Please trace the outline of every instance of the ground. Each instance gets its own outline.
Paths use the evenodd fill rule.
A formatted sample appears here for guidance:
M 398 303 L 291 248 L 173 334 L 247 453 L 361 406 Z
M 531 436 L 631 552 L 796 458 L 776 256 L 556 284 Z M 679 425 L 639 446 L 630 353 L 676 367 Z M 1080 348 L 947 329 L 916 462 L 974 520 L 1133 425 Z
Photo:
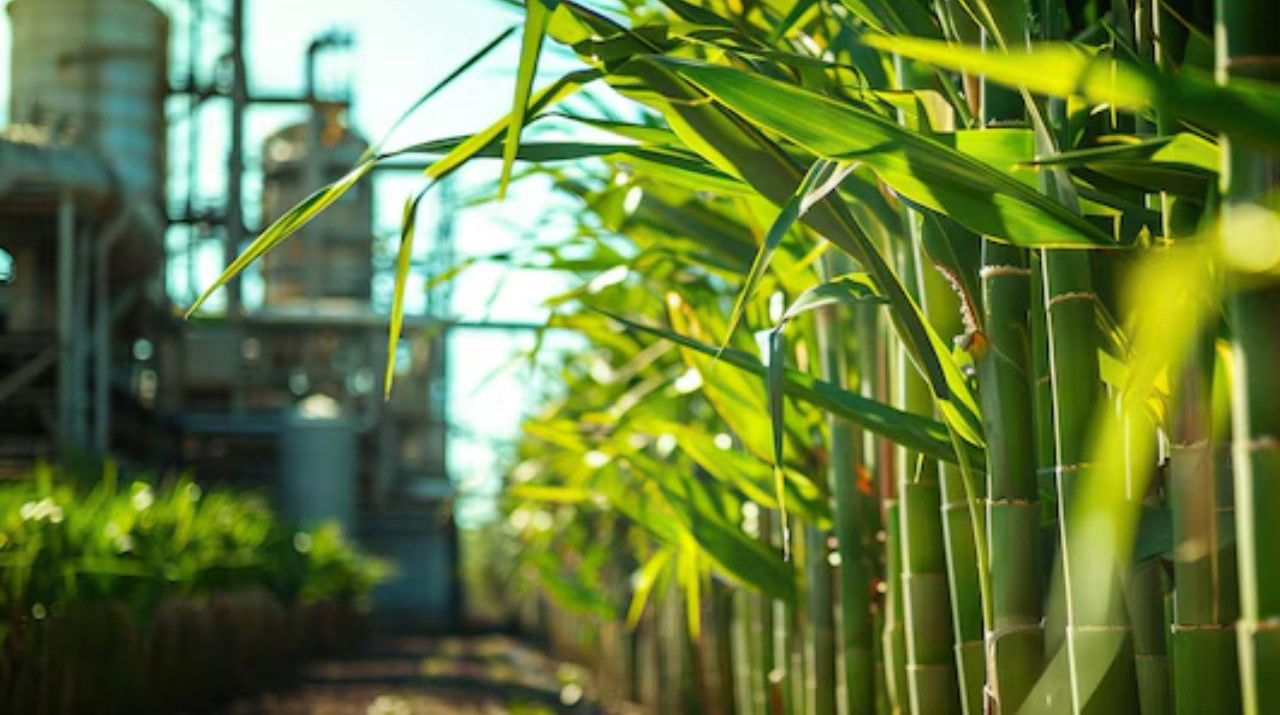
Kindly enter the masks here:
M 357 654 L 312 663 L 304 667 L 295 682 L 286 688 L 234 702 L 223 711 L 223 715 L 524 715 L 591 714 L 602 712 L 590 702 L 591 689 L 586 672 L 579 667 L 556 662 L 522 642 L 502 635 L 460 638 L 378 637 Z

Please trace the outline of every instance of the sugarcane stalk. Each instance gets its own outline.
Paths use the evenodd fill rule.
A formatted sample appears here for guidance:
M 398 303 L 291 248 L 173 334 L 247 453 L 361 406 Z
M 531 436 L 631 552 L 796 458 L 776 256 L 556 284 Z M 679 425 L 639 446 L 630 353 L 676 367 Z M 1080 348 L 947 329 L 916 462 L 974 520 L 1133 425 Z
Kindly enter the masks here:
M 865 520 L 870 526 L 867 536 L 870 585 L 874 586 L 874 592 L 882 595 L 872 601 L 871 633 L 881 637 L 871 637 L 874 663 L 874 676 L 873 686 L 876 714 L 885 715 L 901 711 L 894 708 L 898 695 L 892 684 L 905 682 L 905 677 L 895 677 L 894 664 L 903 660 L 892 661 L 893 649 L 886 647 L 892 642 L 900 642 L 901 631 L 891 638 L 890 620 L 901 621 L 900 605 L 891 598 L 897 587 L 896 558 L 890 564 L 890 546 L 896 549 L 897 524 L 889 525 L 889 508 L 893 495 L 893 485 L 891 477 L 892 451 L 888 446 L 888 441 L 868 431 L 862 431 L 859 466 L 866 470 L 867 490 L 874 495 L 864 503 Z M 855 309 L 857 332 L 859 337 L 858 354 L 859 391 L 863 396 L 888 402 L 887 357 L 888 345 L 882 312 L 872 305 L 864 305 Z
M 983 642 L 984 624 L 987 619 L 984 608 L 989 596 L 983 577 L 986 562 L 977 548 L 986 539 L 982 532 L 985 519 L 980 506 L 984 493 L 975 464 L 968 473 L 956 464 L 937 464 L 941 534 L 944 551 L 948 601 L 960 711 L 973 715 L 982 714 L 985 677 L 985 663 Z M 919 290 L 919 303 L 929 321 L 940 335 L 958 335 L 963 331 L 962 311 L 957 295 L 949 288 L 939 272 L 926 269 L 919 242 L 914 244 Z M 940 230 L 937 223 L 922 226 L 921 231 Z
M 1280 398 L 1280 367 L 1276 363 L 1280 350 L 1280 287 L 1243 285 L 1230 302 L 1233 361 L 1233 467 L 1235 486 L 1240 615 L 1237 625 L 1243 708 L 1246 714 L 1280 712 L 1280 572 L 1267 560 L 1280 540 Z M 1280 4 L 1258 0 L 1218 0 L 1217 10 L 1219 81 L 1241 78 L 1280 82 L 1280 36 L 1273 30 L 1280 21 Z M 1234 241 L 1269 240 L 1275 237 L 1257 236 L 1258 216 L 1270 213 L 1272 221 L 1280 204 L 1275 191 L 1280 182 L 1280 163 L 1271 155 L 1227 135 L 1222 138 L 1222 232 Z
M 731 715 L 739 712 L 735 687 L 733 651 L 732 647 L 735 606 L 732 587 L 717 579 L 712 579 L 706 604 L 703 621 L 712 627 L 705 629 L 701 643 L 707 662 L 706 674 L 711 682 L 705 690 L 715 698 L 718 711 Z
M 758 662 L 755 627 L 758 621 L 755 617 L 753 595 L 748 589 L 737 587 L 732 589 L 733 617 L 731 628 L 731 636 L 733 679 L 736 700 L 739 715 L 764 715 L 762 692 L 756 666 Z
M 962 710 L 967 715 L 981 715 L 984 711 L 984 684 L 986 680 L 986 660 L 984 654 L 984 628 L 978 558 L 969 500 L 963 482 L 964 477 L 957 465 L 943 464 L 940 468 L 941 505 L 946 553 L 953 639 Z
M 848 422 L 829 414 L 827 420 L 830 439 L 828 471 L 830 488 L 834 496 L 835 531 L 837 540 L 840 626 L 839 641 L 844 667 L 845 710 L 849 713 L 869 713 L 874 711 L 874 674 L 872 641 L 870 567 L 868 536 L 865 499 L 858 486 L 857 461 L 859 451 L 858 436 Z M 844 387 L 847 374 L 842 326 L 837 308 L 830 306 L 817 312 L 818 333 L 824 375 L 829 382 Z M 827 277 L 847 272 L 847 259 L 829 253 L 825 258 Z M 862 333 L 858 353 L 869 353 L 873 344 L 874 334 Z
M 1040 510 L 1036 476 L 1036 438 L 1029 359 L 1031 276 L 1026 250 L 984 238 L 981 271 L 983 330 L 970 350 L 976 355 L 979 397 L 987 445 L 986 526 L 991 579 L 992 621 L 985 637 L 990 705 L 995 712 L 1016 712 L 1038 677 L 1044 648 L 1042 594 L 1038 547 Z M 1022 122 L 1024 110 L 1016 92 L 984 83 L 982 109 L 985 126 Z
M 1213 364 L 1213 337 L 1205 334 L 1182 372 L 1178 404 L 1173 414 L 1169 467 L 1169 496 L 1172 518 L 1174 584 L 1171 637 L 1174 665 L 1174 697 L 1176 712 L 1186 714 L 1241 711 L 1239 670 L 1234 622 L 1238 615 L 1233 547 L 1221 544 L 1222 522 L 1232 520 L 1231 480 L 1218 478 L 1211 410 L 1211 373 L 1205 366 Z
M 936 463 L 900 448 L 897 461 L 898 494 L 901 506 L 900 528 L 904 625 L 907 650 L 907 676 L 909 703 L 913 714 L 961 712 L 954 660 L 944 537 L 941 521 L 941 497 Z M 916 371 L 903 346 L 899 344 L 896 351 L 895 378 L 900 406 L 911 411 L 928 414 L 933 411 L 932 398 L 928 386 Z M 899 271 L 908 285 L 919 285 L 914 240 L 899 246 Z M 919 218 L 910 211 L 907 216 L 913 239 L 917 237 Z
M 1086 459 L 1090 420 L 1099 394 L 1095 307 L 1088 257 L 1082 253 L 1044 251 L 1044 287 L 1055 427 L 1055 477 L 1058 501 L 1060 559 L 1066 610 L 1066 644 L 1074 712 L 1134 712 L 1138 707 L 1131 649 L 1131 628 L 1123 615 L 1119 573 L 1098 573 L 1089 569 L 1089 554 L 1074 552 L 1078 548 L 1074 522 L 1078 516 L 1075 499 L 1093 471 Z M 1089 589 L 1108 589 L 1104 608 L 1085 610 L 1075 608 Z
M 1173 712 L 1173 697 L 1168 650 L 1170 623 L 1165 605 L 1167 588 L 1163 565 L 1156 561 L 1135 566 L 1130 576 L 1126 591 L 1130 619 L 1133 625 L 1135 668 L 1140 703 L 1143 714 L 1160 715 Z M 1132 32 L 1135 47 L 1140 56 L 1148 57 L 1158 64 L 1162 62 L 1157 52 L 1156 21 L 1159 0 L 1142 0 L 1133 7 Z M 1140 114 L 1132 119 L 1137 133 L 1164 133 L 1166 120 L 1158 119 L 1154 122 Z M 1140 499 L 1143 505 L 1135 504 L 1135 508 L 1160 506 L 1159 485 L 1155 479 L 1142 494 L 1131 494 L 1131 498 Z M 1167 215 L 1169 196 L 1161 194 L 1148 194 L 1140 198 L 1150 207 Z M 1128 470 L 1152 468 L 1137 462 L 1144 456 L 1133 454 L 1126 461 Z M 1131 417 L 1125 424 L 1126 429 L 1155 430 L 1155 424 L 1135 424 Z M 1173 239 L 1166 219 L 1161 232 L 1167 241 Z M 1117 4 L 1112 11 L 1118 13 L 1125 9 Z M 1126 20 L 1124 28 L 1131 27 Z
M 1133 632 L 1133 657 L 1140 711 L 1144 715 L 1163 715 L 1173 712 L 1173 707 L 1166 639 L 1167 627 L 1164 603 L 1164 568 L 1158 561 L 1153 560 L 1133 567 L 1125 587 L 1125 596 Z M 1159 508 L 1158 487 L 1156 480 L 1137 474 L 1135 470 L 1151 470 L 1153 465 L 1140 461 L 1142 455 L 1130 454 L 1126 459 L 1128 476 L 1127 481 L 1133 488 L 1130 498 L 1134 510 Z M 1125 420 L 1123 428 L 1129 432 L 1140 429 L 1149 430 L 1155 427 L 1150 424 L 1133 424 L 1134 419 Z M 1138 488 L 1145 484 L 1147 488 L 1138 493 Z
M 885 501 L 886 566 L 885 570 L 886 604 L 882 636 L 885 688 L 890 714 L 895 715 L 910 712 L 907 678 L 907 652 L 904 619 L 904 604 L 902 580 L 901 533 L 901 506 L 895 497 Z
M 1057 498 L 1059 559 L 1065 620 L 1064 638 L 1072 708 L 1074 713 L 1134 713 L 1139 707 L 1132 654 L 1131 629 L 1124 611 L 1120 573 L 1090 570 L 1089 553 L 1079 553 L 1077 498 L 1094 471 L 1087 461 L 1091 421 L 1101 396 L 1097 351 L 1099 343 L 1095 312 L 1099 299 L 1094 290 L 1089 255 L 1081 251 L 1041 250 L 1043 292 L 1054 427 L 1053 472 Z M 1061 39 L 1065 28 L 1064 6 L 1047 0 L 1042 4 L 1044 39 Z M 1051 172 L 1043 175 L 1045 191 L 1070 206 L 1075 203 L 1068 178 Z M 1060 145 L 1065 137 L 1065 104 L 1060 100 L 1052 100 L 1047 111 L 1053 140 Z M 1040 151 L 1052 151 L 1056 147 L 1041 145 Z M 1102 598 L 1089 598 L 1101 592 Z
M 907 663 L 906 670 L 910 710 L 913 714 L 960 712 L 961 708 L 954 659 L 944 537 L 942 526 L 940 489 L 936 463 L 899 447 L 896 460 L 896 475 L 900 505 L 901 576 Z M 933 414 L 934 408 L 930 387 L 916 370 L 903 343 L 894 340 L 893 376 L 896 402 L 899 407 L 920 414 Z M 918 304 L 922 301 L 923 285 L 919 254 L 923 218 L 918 212 L 904 207 L 903 216 L 907 231 L 892 247 L 898 274 Z M 895 56 L 895 74 L 899 88 L 910 88 L 913 84 L 907 65 Z
M 786 712 L 782 695 L 782 684 L 786 671 L 778 666 L 778 653 L 781 628 L 776 619 L 777 605 L 774 599 L 764 594 L 757 594 L 757 619 L 759 623 L 759 665 L 761 676 L 763 711 L 771 715 L 782 715 Z M 759 520 L 761 540 L 772 545 L 775 531 L 772 514 L 768 509 L 761 509 Z
M 826 543 L 828 532 L 809 525 L 805 530 L 805 547 L 807 614 L 810 663 L 805 711 L 814 715 L 836 715 L 835 632 L 831 570 Z

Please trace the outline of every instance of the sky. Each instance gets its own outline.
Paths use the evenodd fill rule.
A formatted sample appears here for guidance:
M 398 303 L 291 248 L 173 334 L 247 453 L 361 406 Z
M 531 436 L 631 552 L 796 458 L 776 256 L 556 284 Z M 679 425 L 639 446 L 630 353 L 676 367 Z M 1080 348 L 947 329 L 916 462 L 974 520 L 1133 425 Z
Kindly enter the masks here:
M 353 93 L 352 128 L 371 140 L 381 137 L 414 99 L 497 35 L 520 20 L 520 12 L 496 0 L 247 0 L 247 59 L 251 92 L 300 93 L 305 50 L 312 37 L 335 26 L 352 32 L 355 43 L 347 61 L 321 66 L 320 88 L 330 87 L 348 75 Z M 457 428 L 449 452 L 451 476 L 465 495 L 493 492 L 503 461 L 499 446 L 516 436 L 520 417 L 530 406 L 524 367 L 510 367 L 512 353 L 533 344 L 530 333 L 459 328 L 451 333 L 450 346 L 449 418 Z M 519 39 L 519 32 L 413 116 L 389 140 L 387 147 L 473 132 L 505 114 L 510 108 Z M 539 323 L 546 317 L 541 301 L 567 288 L 564 277 L 538 271 L 514 271 L 499 265 L 479 263 L 462 272 L 453 287 L 452 314 L 460 319 Z M 517 184 L 503 205 L 470 208 L 453 216 L 454 249 L 459 259 L 502 252 L 530 239 L 526 232 L 556 200 L 544 183 Z M 216 235 L 194 242 L 194 262 L 185 261 L 190 235 L 176 228 L 168 238 L 172 260 L 167 283 L 174 302 L 185 303 L 221 269 L 223 257 Z M 200 113 L 201 147 L 197 197 L 212 207 L 219 203 L 225 185 L 226 109 L 215 100 Z M 413 173 L 377 176 L 375 186 L 375 252 L 386 266 L 393 255 L 404 197 L 421 186 L 421 178 Z M 306 116 L 300 108 L 265 107 L 252 110 L 246 118 L 246 163 L 252 168 L 267 134 Z M 184 192 L 186 156 L 182 122 L 173 121 L 169 153 L 171 195 Z M 482 189 L 495 179 L 500 166 L 494 161 L 460 171 L 457 192 L 464 194 Z M 214 20 L 207 20 L 201 38 L 205 51 L 200 72 L 207 78 L 226 42 Z M 0 21 L 0 104 L 7 115 L 9 36 L 7 14 Z M 492 513 L 491 499 L 460 499 L 459 523 L 475 524 Z M 260 173 L 250 170 L 245 179 L 246 220 L 261 221 L 255 199 L 261 188 Z M 419 273 L 407 290 L 407 312 L 423 310 L 423 279 Z M 374 306 L 388 306 L 392 280 L 386 270 L 374 283 Z M 180 28 L 187 14 L 187 0 L 157 0 Z M 441 219 L 438 204 L 427 201 L 420 217 L 420 233 Z M 226 0 L 205 0 L 207 19 L 225 12 Z M 261 281 L 247 280 L 245 290 L 248 304 L 261 294 Z M 182 116 L 184 100 L 174 98 L 167 107 L 172 116 Z M 541 75 L 565 66 L 551 57 L 543 63 Z M 180 55 L 171 61 L 172 72 L 186 71 Z

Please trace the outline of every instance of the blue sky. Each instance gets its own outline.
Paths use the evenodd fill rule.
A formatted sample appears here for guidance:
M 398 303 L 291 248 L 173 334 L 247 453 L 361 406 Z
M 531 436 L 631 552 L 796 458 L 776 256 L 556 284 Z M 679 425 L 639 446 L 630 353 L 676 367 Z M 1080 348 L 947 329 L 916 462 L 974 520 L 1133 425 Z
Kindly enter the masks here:
M 349 73 L 353 94 L 353 127 L 369 139 L 378 139 L 414 99 L 504 29 L 520 21 L 519 11 L 494 0 L 248 0 L 247 54 L 252 92 L 298 92 L 301 88 L 305 47 L 316 34 L 336 26 L 352 31 L 355 43 L 348 66 L 329 69 Z M 449 452 L 453 478 L 467 492 L 491 491 L 500 461 L 494 446 L 512 438 L 527 402 L 527 377 L 519 368 L 502 370 L 515 350 L 532 344 L 530 334 L 459 330 L 451 339 L 450 418 L 461 428 Z M 482 63 L 423 108 L 397 131 L 387 146 L 467 133 L 486 125 L 509 110 L 518 51 L 518 32 Z M 565 288 L 564 278 L 537 271 L 514 272 L 502 266 L 478 264 L 463 273 L 454 286 L 453 312 L 458 318 L 540 322 L 546 315 L 538 303 Z M 503 205 L 471 208 L 455 217 L 455 250 L 459 256 L 493 254 L 528 240 L 524 232 L 554 200 L 544 185 L 531 182 L 516 187 Z M 225 183 L 224 155 L 227 135 L 225 109 L 211 102 L 201 116 L 200 194 L 213 206 L 219 202 Z M 393 251 L 403 198 L 422 184 L 411 174 L 378 177 L 375 228 L 383 256 Z M 223 259 L 216 236 L 200 242 L 192 272 L 179 257 L 172 266 L 169 287 L 176 302 L 186 301 L 195 288 L 187 276 L 202 284 L 212 280 Z M 247 118 L 247 164 L 253 166 L 263 137 L 305 116 L 300 109 L 272 107 L 253 110 Z M 458 179 L 462 193 L 482 187 L 498 175 L 496 162 L 465 168 Z M 204 38 L 207 70 L 225 42 L 211 22 Z M 252 170 L 246 178 L 247 219 L 254 220 L 260 179 Z M 489 511 L 486 500 L 463 502 L 460 520 L 473 521 Z M 8 78 L 9 42 L 6 16 L 0 34 L 0 78 Z M 408 290 L 408 311 L 421 310 L 421 275 Z M 186 0 L 158 1 L 179 23 L 185 15 Z M 375 282 L 375 304 L 386 304 L 391 287 L 386 276 Z M 436 204 L 427 202 L 420 221 L 423 232 L 439 217 Z M 180 142 L 169 149 L 172 168 L 182 167 L 186 159 Z M 186 248 L 187 235 L 176 232 L 170 237 L 171 254 Z M 223 0 L 205 0 L 209 12 L 223 12 Z M 176 189 L 183 183 L 179 173 L 169 181 Z M 558 62 L 544 61 L 544 70 L 554 71 Z M 172 100 L 170 111 L 181 109 L 181 100 Z M 7 110 L 7 81 L 3 81 L 4 106 Z M 321 76 L 321 87 L 335 78 Z

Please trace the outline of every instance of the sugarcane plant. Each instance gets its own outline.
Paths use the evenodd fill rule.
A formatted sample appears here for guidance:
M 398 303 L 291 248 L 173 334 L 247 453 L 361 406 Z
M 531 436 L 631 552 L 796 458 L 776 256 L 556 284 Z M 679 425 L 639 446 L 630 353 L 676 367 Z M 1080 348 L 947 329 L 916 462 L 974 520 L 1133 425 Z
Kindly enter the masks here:
M 829 713 L 1266 713 L 1280 710 L 1280 584 L 1266 559 L 1280 544 L 1280 406 L 1274 361 L 1280 356 L 1280 221 L 1275 190 L 1280 139 L 1280 11 L 1269 2 L 1190 0 L 526 0 L 511 112 L 480 132 L 387 150 L 380 142 L 349 174 L 277 219 L 193 306 L 364 178 L 379 161 L 425 156 L 427 188 L 477 159 L 499 161 L 492 199 L 521 177 L 538 174 L 571 200 L 574 232 L 542 236 L 507 259 L 565 272 L 579 286 L 550 301 L 547 329 L 573 332 L 584 347 L 563 355 L 544 380 L 559 387 L 525 426 L 502 501 L 513 598 L 545 628 L 576 613 L 575 646 L 628 683 L 616 691 L 658 712 Z M 419 194 L 407 202 L 389 341 L 398 341 Z M 539 86 L 538 62 L 546 44 L 570 51 L 581 66 Z M 412 105 L 416 108 L 514 33 L 507 31 Z M 617 624 L 632 628 L 629 647 L 618 646 Z

